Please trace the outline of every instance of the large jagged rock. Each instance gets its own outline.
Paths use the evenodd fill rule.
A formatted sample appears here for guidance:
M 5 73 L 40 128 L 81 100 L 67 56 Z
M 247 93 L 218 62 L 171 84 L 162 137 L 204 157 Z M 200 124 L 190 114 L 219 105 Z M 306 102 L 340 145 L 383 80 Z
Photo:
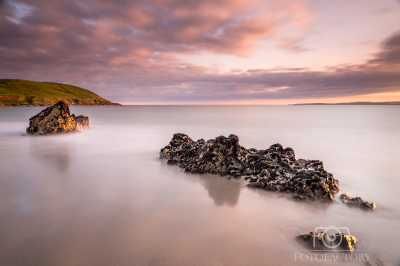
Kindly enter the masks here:
M 357 239 L 353 236 L 349 234 L 339 233 L 334 234 L 330 235 L 324 232 L 310 232 L 309 234 L 301 235 L 297 237 L 298 240 L 302 245 L 311 250 L 315 250 L 319 251 L 324 250 L 343 250 L 351 252 L 355 250 Z
M 59 101 L 59 102 L 52 106 L 45 109 L 38 114 L 29 119 L 29 127 L 26 129 L 28 133 L 37 135 L 41 135 L 59 133 L 63 133 L 77 131 L 79 128 L 75 119 L 75 115 L 71 115 L 67 104 L 63 101 Z M 88 119 L 86 116 L 86 120 L 83 118 L 79 118 L 79 125 L 81 122 L 85 125 L 88 124 Z
M 313 160 L 295 159 L 295 154 L 292 148 L 288 148 L 284 149 L 280 144 L 274 144 L 265 150 L 247 149 L 239 144 L 239 139 L 235 134 L 228 137 L 220 136 L 215 139 L 206 141 L 203 138 L 195 142 L 187 134 L 177 133 L 173 137 L 169 144 L 160 150 L 160 158 L 168 159 L 168 164 L 177 164 L 187 172 L 196 173 L 208 173 L 226 175 L 236 178 L 243 178 L 250 181 L 250 186 L 275 191 L 289 192 L 294 193 L 296 199 L 316 198 L 332 200 L 335 194 L 339 189 L 339 183 L 331 174 L 324 170 L 323 163 L 317 160 Z
M 376 208 L 376 203 L 374 202 L 370 203 L 367 201 L 363 201 L 363 199 L 359 197 L 352 198 L 350 197 L 346 194 L 341 194 L 340 197 L 341 200 L 346 204 L 350 206 L 359 207 L 365 209 L 375 210 Z

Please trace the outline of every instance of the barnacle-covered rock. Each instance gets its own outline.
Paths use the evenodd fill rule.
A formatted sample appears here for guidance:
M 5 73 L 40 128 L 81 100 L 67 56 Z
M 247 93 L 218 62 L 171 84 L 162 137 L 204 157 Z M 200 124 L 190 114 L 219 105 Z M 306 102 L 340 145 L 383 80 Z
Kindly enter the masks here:
M 251 183 L 248 186 L 260 188 L 267 190 L 293 193 L 297 199 L 315 198 L 333 200 L 334 195 L 339 189 L 339 183 L 331 174 L 324 170 L 323 163 L 318 160 L 306 160 L 302 159 L 296 160 L 293 148 L 284 148 L 279 144 L 275 144 L 264 150 L 258 150 L 253 148 L 247 149 L 239 144 L 239 139 L 236 135 L 222 136 L 206 141 L 202 139 L 194 142 L 188 135 L 181 133 L 176 133 L 168 145 L 161 149 L 159 158 L 168 159 L 168 164 L 178 165 L 186 171 L 193 173 L 209 173 L 225 175 L 235 178 L 243 178 Z
M 352 252 L 354 251 L 356 246 L 357 238 L 349 234 L 339 233 L 329 235 L 325 232 L 310 232 L 309 234 L 301 235 L 297 237 L 298 241 L 306 247 L 311 250 L 321 251 L 322 250 L 343 250 L 347 251 Z

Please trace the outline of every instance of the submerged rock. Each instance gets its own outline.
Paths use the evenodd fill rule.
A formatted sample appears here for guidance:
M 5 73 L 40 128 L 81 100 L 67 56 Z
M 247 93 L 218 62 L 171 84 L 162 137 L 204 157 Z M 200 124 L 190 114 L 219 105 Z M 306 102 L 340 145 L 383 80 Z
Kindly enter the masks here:
M 317 160 L 306 160 L 302 159 L 296 160 L 293 148 L 284 148 L 279 144 L 274 144 L 265 150 L 247 149 L 239 144 L 239 139 L 235 134 L 228 137 L 221 136 L 207 141 L 203 139 L 194 142 L 187 134 L 177 133 L 173 137 L 169 144 L 160 150 L 160 158 L 164 159 L 168 159 L 167 164 L 178 165 L 186 171 L 193 173 L 208 173 L 226 175 L 236 178 L 244 178 L 250 182 L 249 186 L 268 190 L 294 193 L 297 199 L 318 198 L 332 200 L 335 194 L 339 189 L 339 183 L 331 174 L 324 170 L 323 163 Z
M 300 242 L 306 247 L 311 250 L 321 251 L 322 250 L 343 250 L 351 252 L 355 251 L 355 246 L 357 241 L 356 237 L 349 234 L 339 233 L 334 234 L 330 235 L 324 232 L 310 232 L 309 234 L 301 235 L 297 237 Z
M 77 131 L 79 127 L 83 128 L 81 125 L 88 126 L 88 117 L 79 118 L 79 125 L 77 125 L 77 121 L 75 119 L 75 115 L 71 115 L 67 104 L 63 101 L 60 101 L 54 105 L 43 110 L 38 114 L 29 119 L 29 127 L 26 129 L 28 133 L 37 135 L 41 135 L 59 133 L 63 133 Z
M 340 198 L 344 203 L 349 205 L 351 206 L 360 207 L 366 209 L 375 210 L 376 208 L 376 203 L 374 202 L 370 203 L 366 201 L 363 201 L 362 198 L 358 197 L 352 198 L 350 197 L 346 194 L 342 194 L 341 193 Z

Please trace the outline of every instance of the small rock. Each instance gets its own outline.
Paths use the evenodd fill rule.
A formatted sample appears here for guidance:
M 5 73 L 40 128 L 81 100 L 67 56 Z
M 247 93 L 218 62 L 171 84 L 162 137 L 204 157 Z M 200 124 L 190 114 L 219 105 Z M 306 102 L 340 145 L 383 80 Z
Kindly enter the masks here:
M 366 201 L 363 201 L 362 198 L 358 197 L 352 198 L 350 197 L 346 194 L 342 194 L 341 193 L 340 198 L 345 204 L 351 205 L 349 206 L 354 206 L 366 209 L 375 210 L 376 208 L 376 203 L 374 202 L 370 203 Z
M 86 116 L 80 115 L 76 117 L 74 116 L 76 115 L 71 115 L 75 117 L 75 120 L 77 124 L 78 130 L 85 129 L 89 128 L 89 118 Z
M 355 250 L 357 240 L 354 236 L 347 234 L 341 233 L 337 233 L 333 235 L 329 235 L 323 232 L 310 232 L 309 234 L 301 235 L 297 237 L 298 241 L 306 247 L 311 250 L 321 251 L 322 250 L 343 250 L 351 252 Z

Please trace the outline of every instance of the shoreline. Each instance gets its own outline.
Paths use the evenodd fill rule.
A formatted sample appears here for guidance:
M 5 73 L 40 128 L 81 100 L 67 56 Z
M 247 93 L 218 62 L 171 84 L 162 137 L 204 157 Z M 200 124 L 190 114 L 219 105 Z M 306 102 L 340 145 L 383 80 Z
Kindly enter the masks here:
M 291 104 L 292 105 L 296 106 L 307 105 L 319 105 L 317 106 L 326 105 L 400 105 L 400 102 L 398 101 L 395 101 L 391 102 L 360 102 L 336 103 L 309 103 Z

